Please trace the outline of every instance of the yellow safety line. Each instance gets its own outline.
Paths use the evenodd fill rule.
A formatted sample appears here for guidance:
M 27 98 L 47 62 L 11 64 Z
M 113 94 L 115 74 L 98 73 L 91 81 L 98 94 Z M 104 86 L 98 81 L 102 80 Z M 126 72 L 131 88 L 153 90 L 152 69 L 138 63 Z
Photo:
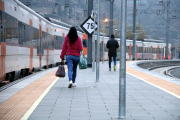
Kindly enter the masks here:
M 52 86 L 56 83 L 59 78 L 56 78 L 51 84 L 43 93 L 42 95 L 41 93 L 41 95 L 35 102 L 31 107 L 24 115 L 21 119 L 22 120 L 27 120 L 29 117 L 39 104 L 47 93 L 48 93 Z

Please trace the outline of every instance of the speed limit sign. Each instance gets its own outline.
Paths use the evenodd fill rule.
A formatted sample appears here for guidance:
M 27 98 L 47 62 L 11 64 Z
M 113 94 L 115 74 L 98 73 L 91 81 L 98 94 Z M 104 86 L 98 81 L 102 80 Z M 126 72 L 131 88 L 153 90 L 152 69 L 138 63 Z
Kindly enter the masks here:
M 90 17 L 89 17 L 80 25 L 83 30 L 89 34 L 92 34 L 94 31 L 94 26 L 95 26 L 95 31 L 97 28 L 97 22 L 95 22 L 95 25 L 94 24 L 94 20 Z

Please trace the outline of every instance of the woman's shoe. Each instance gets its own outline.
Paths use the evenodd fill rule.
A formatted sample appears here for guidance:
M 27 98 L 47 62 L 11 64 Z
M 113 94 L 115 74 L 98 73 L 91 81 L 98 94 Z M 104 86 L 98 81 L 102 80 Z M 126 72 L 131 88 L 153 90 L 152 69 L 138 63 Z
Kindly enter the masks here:
M 72 86 L 74 87 L 77 87 L 77 84 L 75 83 L 74 82 Z
M 69 85 L 68 88 L 71 88 L 72 86 L 72 81 L 73 80 L 69 81 Z

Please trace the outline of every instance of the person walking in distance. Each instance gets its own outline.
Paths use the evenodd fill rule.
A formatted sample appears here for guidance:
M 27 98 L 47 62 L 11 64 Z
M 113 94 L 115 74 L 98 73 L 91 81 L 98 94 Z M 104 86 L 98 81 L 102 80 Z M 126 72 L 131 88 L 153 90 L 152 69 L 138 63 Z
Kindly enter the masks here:
M 110 58 L 113 58 L 114 64 L 114 71 L 116 71 L 116 63 L 117 51 L 116 50 L 119 46 L 118 42 L 116 42 L 118 41 L 114 39 L 114 35 L 112 33 L 111 37 L 110 41 L 109 39 L 106 46 L 109 50 L 108 49 L 109 63 L 109 71 L 111 71 L 111 61 L 112 59 Z
M 83 49 L 82 42 L 81 43 L 81 38 L 78 36 L 77 31 L 75 27 L 71 27 L 68 34 L 66 35 L 62 50 L 60 57 L 63 61 L 66 54 L 66 59 L 68 70 L 69 83 L 68 88 L 75 87 L 76 87 L 75 78 L 76 80 L 77 70 L 77 66 L 79 62 L 80 58 L 80 51 L 84 50 Z

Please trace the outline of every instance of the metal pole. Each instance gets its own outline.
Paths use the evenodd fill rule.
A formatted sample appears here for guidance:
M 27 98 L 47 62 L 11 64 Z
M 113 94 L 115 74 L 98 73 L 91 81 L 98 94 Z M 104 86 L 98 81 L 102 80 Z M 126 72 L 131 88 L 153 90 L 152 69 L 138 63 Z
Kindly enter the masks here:
M 120 25 L 120 21 L 121 13 L 120 15 L 121 11 L 119 9 L 118 18 L 118 30 L 119 28 L 118 32 L 119 38 L 120 36 L 120 29 L 121 29 Z
M 95 69 L 95 20 L 96 14 L 94 9 L 93 15 L 94 13 L 94 33 L 93 46 L 93 50 L 92 52 L 93 62 L 92 70 L 94 73 Z M 95 7 L 94 8 L 95 10 Z
M 88 68 L 92 68 L 92 35 L 88 35 L 88 44 L 87 49 L 88 47 L 87 52 L 87 66 Z M 93 8 L 93 0 L 88 0 L 88 16 L 92 16 L 91 15 Z
M 171 0 L 167 0 L 167 18 L 166 31 L 166 45 L 165 56 L 167 60 L 168 58 L 169 49 L 168 51 L 169 36 L 169 21 L 170 23 L 169 15 L 170 1 Z
M 103 59 L 102 63 L 104 64 L 104 20 L 103 23 L 103 51 L 102 55 Z
M 113 6 L 114 0 L 110 0 L 110 20 L 109 33 L 109 39 L 112 33 L 113 35 Z
M 120 62 L 119 79 L 119 117 L 117 118 L 126 118 L 126 29 L 127 13 L 127 0 L 121 0 L 121 34 L 120 47 L 121 45 L 120 49 L 121 53 L 120 58 Z
M 178 42 L 176 45 L 177 39 L 175 39 L 175 59 L 177 59 L 176 56 L 176 52 Z
M 74 23 L 75 25 L 74 26 L 76 27 L 76 4 L 74 7 L 74 15 L 75 13 L 74 18 Z
M 99 40 L 100 42 L 99 38 L 100 28 L 99 30 L 100 26 L 100 0 L 98 0 L 98 23 L 97 21 L 98 26 L 97 37 L 97 50 L 96 63 L 96 82 L 99 82 L 99 42 L 100 44 Z
M 142 40 L 142 60 L 144 60 L 144 44 Z
M 162 50 L 162 39 L 161 42 L 161 61 L 163 57 L 162 52 L 163 48 Z
M 135 60 L 136 58 L 136 33 L 135 35 L 136 31 L 136 0 L 134 0 L 134 4 L 133 15 L 133 34 L 134 32 L 133 37 L 133 59 L 131 60 Z
M 148 61 L 149 59 L 149 36 L 148 38 Z

